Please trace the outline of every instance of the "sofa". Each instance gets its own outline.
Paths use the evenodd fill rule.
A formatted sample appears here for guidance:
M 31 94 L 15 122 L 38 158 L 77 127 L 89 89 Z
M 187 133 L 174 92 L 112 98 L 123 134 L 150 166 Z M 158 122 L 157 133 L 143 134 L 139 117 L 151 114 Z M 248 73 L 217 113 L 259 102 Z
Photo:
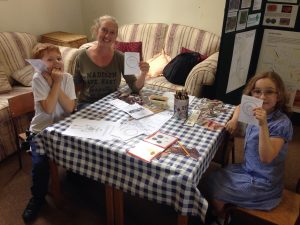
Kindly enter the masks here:
M 32 48 L 38 43 L 38 37 L 29 33 L 15 32 L 0 32 L 0 161 L 1 161 L 16 151 L 17 147 L 15 140 L 12 121 L 8 107 L 8 98 L 24 93 L 32 91 L 31 86 L 32 77 L 34 72 L 33 68 L 24 60 L 31 57 Z M 66 47 L 59 47 L 62 53 L 66 71 L 72 74 L 75 68 L 75 59 L 78 52 L 78 49 Z M 21 117 L 18 123 L 19 132 L 27 129 L 31 120 L 26 117 Z
M 143 24 L 127 24 L 120 26 L 117 39 L 118 43 L 141 43 L 140 49 L 143 60 L 149 62 L 150 66 L 149 76 L 147 76 L 145 85 L 155 89 L 166 91 L 173 91 L 182 89 L 186 89 L 189 94 L 200 97 L 204 86 L 209 86 L 214 83 L 216 71 L 220 38 L 216 35 L 200 29 L 188 26 L 178 24 L 152 23 L 147 23 Z M 33 68 L 24 60 L 31 57 L 31 52 L 34 45 L 39 41 L 39 37 L 28 33 L 14 32 L 0 32 L 0 161 L 15 152 L 17 148 L 15 141 L 12 122 L 10 116 L 7 99 L 13 96 L 23 93 L 31 91 L 31 83 L 33 72 Z M 169 83 L 162 74 L 162 70 L 167 63 L 182 51 L 182 48 L 198 52 L 207 58 L 195 66 L 190 72 L 183 86 Z M 73 74 L 75 67 L 75 58 L 81 49 L 88 48 L 97 42 L 90 42 L 82 45 L 79 49 L 59 46 L 62 53 L 65 69 L 66 72 Z M 22 118 L 19 122 L 19 129 L 23 131 L 28 127 L 30 122 L 28 118 Z
M 142 50 L 141 54 L 144 61 L 147 61 L 150 65 L 150 70 L 151 73 L 146 80 L 146 86 L 156 89 L 166 91 L 174 91 L 182 89 L 186 89 L 189 94 L 199 97 L 202 96 L 203 87 L 213 85 L 215 78 L 219 52 L 220 41 L 220 37 L 207 31 L 192 27 L 178 24 L 150 23 L 143 24 L 126 24 L 119 27 L 118 36 L 117 41 L 123 43 L 135 43 L 140 42 L 142 45 Z M 162 70 L 167 63 L 176 56 L 181 53 L 183 49 L 187 49 L 191 51 L 199 52 L 203 57 L 204 55 L 206 59 L 196 65 L 190 72 L 185 82 L 184 86 L 170 83 L 162 74 Z M 79 48 L 87 48 L 98 42 L 91 42 L 83 45 Z M 155 71 L 151 71 L 153 69 L 158 69 Z

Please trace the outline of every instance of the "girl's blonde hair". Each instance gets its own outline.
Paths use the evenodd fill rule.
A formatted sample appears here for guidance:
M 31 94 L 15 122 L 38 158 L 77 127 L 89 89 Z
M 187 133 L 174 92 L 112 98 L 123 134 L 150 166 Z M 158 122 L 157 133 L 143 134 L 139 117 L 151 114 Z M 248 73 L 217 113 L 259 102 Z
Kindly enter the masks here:
M 55 44 L 45 43 L 37 43 L 33 49 L 32 54 L 33 54 L 32 57 L 34 59 L 41 59 L 45 56 L 44 55 L 52 51 L 55 51 L 61 55 L 61 53 L 58 46 L 54 45 Z
M 98 30 L 102 23 L 103 22 L 108 20 L 111 21 L 116 24 L 117 28 L 118 31 L 118 23 L 115 17 L 109 15 L 105 15 L 103 16 L 102 16 L 94 20 L 94 24 L 92 26 L 90 30 L 92 35 L 92 38 L 95 38 L 97 34 Z
M 289 115 L 291 112 L 291 108 L 287 105 L 288 103 L 288 96 L 285 89 L 285 86 L 281 78 L 277 73 L 273 71 L 268 71 L 270 72 L 266 72 L 258 74 L 257 74 L 250 79 L 247 84 L 243 92 L 246 95 L 251 95 L 251 91 L 255 88 L 255 85 L 258 80 L 267 78 L 269 79 L 275 84 L 277 93 L 277 102 L 274 109 L 278 109 L 285 113 Z

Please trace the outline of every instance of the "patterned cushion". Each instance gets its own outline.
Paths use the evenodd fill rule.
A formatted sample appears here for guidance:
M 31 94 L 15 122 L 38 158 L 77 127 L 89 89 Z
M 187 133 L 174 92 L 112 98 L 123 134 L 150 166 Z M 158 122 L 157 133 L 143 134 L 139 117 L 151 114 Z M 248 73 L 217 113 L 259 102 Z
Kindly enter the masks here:
M 142 54 L 142 42 L 123 42 L 117 41 L 115 46 L 117 50 L 118 50 L 124 53 L 127 52 L 136 52 L 140 53 L 140 60 L 142 60 L 143 59 Z
M 146 61 L 153 57 L 155 55 L 159 53 L 160 53 L 161 49 L 163 49 L 165 37 L 168 26 L 167 24 L 159 23 L 147 23 L 145 24 L 130 24 L 124 25 L 119 28 L 118 36 L 117 40 L 119 41 L 126 42 L 137 42 L 139 41 L 143 43 L 143 49 L 142 49 L 144 61 Z
M 212 33 L 197 28 L 191 27 L 184 25 L 175 24 L 171 24 L 168 29 L 166 38 L 165 47 L 165 52 L 173 58 L 181 52 L 181 47 L 184 47 L 200 53 L 200 54 L 209 56 L 219 50 L 220 41 L 220 37 Z
M 75 68 L 76 60 L 75 60 L 77 56 L 80 51 L 76 48 L 67 47 L 59 46 L 60 51 L 62 55 L 64 63 L 64 71 L 71 74 L 72 75 L 74 74 Z
M 0 93 L 4 93 L 10 91 L 12 88 L 8 79 L 4 70 L 4 68 L 1 62 L 0 63 Z
M 6 76 L 0 76 L 0 93 L 2 93 L 9 92 L 12 88 Z
M 18 70 L 13 73 L 12 73 L 11 77 L 17 81 L 21 84 L 25 86 L 31 86 L 32 84 L 32 80 L 34 72 L 34 68 L 30 65 L 28 65 L 23 68 Z
M 12 73 L 20 69 L 21 69 L 27 65 L 24 59 L 31 58 L 32 53 L 32 49 L 37 42 L 36 36 L 27 33 L 13 32 L 0 32 L 0 56 L 1 62 L 4 67 L 4 71 L 5 75 L 9 78 L 11 84 L 13 84 L 13 79 L 10 77 Z
M 155 77 L 162 76 L 162 73 L 165 66 L 171 61 L 171 57 L 169 56 L 162 50 L 162 52 L 156 55 L 152 58 L 147 61 L 148 62 L 150 67 L 147 76 L 150 77 Z
M 146 80 L 145 83 L 147 86 L 152 88 L 156 90 L 167 91 L 173 91 L 180 90 L 184 89 L 184 86 L 178 85 L 173 84 L 168 81 L 164 76 L 159 76 L 161 77 L 156 77 Z

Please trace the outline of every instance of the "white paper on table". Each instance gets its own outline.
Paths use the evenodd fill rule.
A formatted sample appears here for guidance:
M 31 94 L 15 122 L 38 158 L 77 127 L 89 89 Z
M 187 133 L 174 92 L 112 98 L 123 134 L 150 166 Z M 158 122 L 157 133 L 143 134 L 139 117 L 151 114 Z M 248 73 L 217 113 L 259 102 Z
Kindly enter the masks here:
M 127 121 L 124 123 L 120 124 L 120 125 L 115 127 L 111 134 L 116 137 L 124 141 L 126 141 L 130 139 L 140 135 L 144 133 L 144 128 L 142 124 L 137 120 L 130 120 L 132 121 Z
M 244 95 L 243 94 L 240 106 L 240 112 L 239 116 L 238 121 L 245 122 L 243 123 L 258 125 L 258 121 L 255 117 L 254 114 L 253 109 L 258 107 L 262 107 L 263 101 L 263 100 L 250 96 Z
M 139 119 L 148 116 L 153 115 L 154 113 L 148 109 L 136 103 L 135 103 L 131 105 L 119 99 L 115 99 L 109 102 L 109 103 L 121 110 L 127 113 L 132 117 L 135 119 Z
M 169 97 L 168 98 L 168 99 L 167 103 L 170 110 L 173 110 L 174 108 L 174 97 L 175 93 L 173 92 L 164 92 L 163 96 Z M 189 104 L 191 104 L 191 103 L 195 97 L 196 96 L 193 96 L 189 95 Z
M 168 111 L 166 110 L 159 113 L 157 113 L 149 117 L 146 117 L 139 120 L 140 123 L 143 124 L 144 130 L 144 134 L 149 135 L 159 130 L 173 115 L 173 111 Z
M 140 58 L 140 53 L 136 52 L 125 52 L 124 55 L 124 66 L 125 64 L 124 75 L 126 75 L 139 74 L 140 70 L 139 66 Z
M 115 126 L 118 126 L 118 123 L 101 120 L 99 121 L 95 120 L 83 119 L 80 118 L 73 120 L 70 126 L 63 132 L 61 132 L 65 135 L 80 137 L 95 139 L 102 140 L 104 141 L 113 139 L 113 136 L 111 134 Z
M 35 71 L 40 72 L 47 71 L 47 65 L 40 59 L 25 59 L 26 61 L 34 67 Z

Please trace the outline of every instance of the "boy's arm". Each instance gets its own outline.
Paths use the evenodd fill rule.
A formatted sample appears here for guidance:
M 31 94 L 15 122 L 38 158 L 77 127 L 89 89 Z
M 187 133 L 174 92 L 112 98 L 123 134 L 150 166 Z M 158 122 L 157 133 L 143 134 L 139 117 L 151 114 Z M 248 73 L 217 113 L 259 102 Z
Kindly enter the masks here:
M 72 113 L 74 111 L 75 107 L 75 100 L 70 99 L 60 88 L 58 99 L 58 100 L 60 104 L 63 108 L 65 112 L 70 113 Z

